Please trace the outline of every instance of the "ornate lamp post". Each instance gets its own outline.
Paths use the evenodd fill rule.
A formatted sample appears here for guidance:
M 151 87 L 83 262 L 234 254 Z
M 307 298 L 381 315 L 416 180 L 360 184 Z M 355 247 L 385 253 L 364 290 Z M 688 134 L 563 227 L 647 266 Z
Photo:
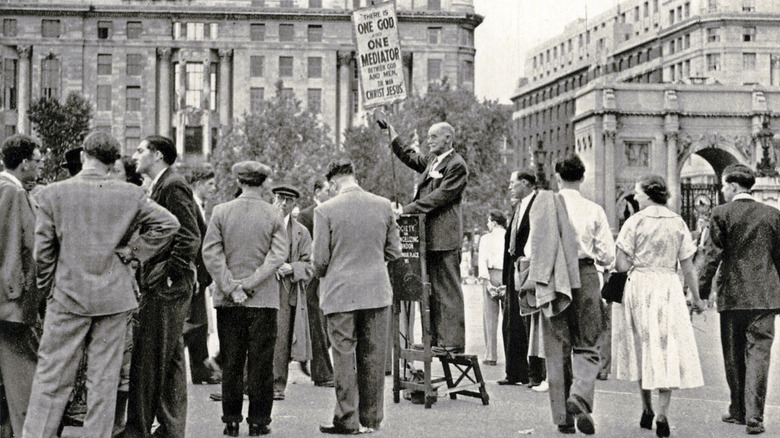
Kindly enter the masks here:
M 540 189 L 549 189 L 549 183 L 547 179 L 545 170 L 544 166 L 546 160 L 547 152 L 544 148 L 541 138 L 537 143 L 537 148 L 533 151 L 534 155 L 534 160 L 536 165 L 537 181 L 537 187 Z
M 775 163 L 773 159 L 774 149 L 773 139 L 774 135 L 772 131 L 769 127 L 769 120 L 767 116 L 762 123 L 762 129 L 757 133 L 756 138 L 760 142 L 762 149 L 762 160 L 757 164 L 757 169 L 759 176 L 768 177 L 776 177 L 780 176 L 775 167 Z

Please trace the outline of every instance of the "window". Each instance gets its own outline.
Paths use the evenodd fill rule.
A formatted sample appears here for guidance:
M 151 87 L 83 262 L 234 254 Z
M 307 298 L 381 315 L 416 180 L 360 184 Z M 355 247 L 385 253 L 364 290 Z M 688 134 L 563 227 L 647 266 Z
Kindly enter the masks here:
M 112 37 L 113 29 L 113 22 L 109 21 L 99 21 L 97 27 L 97 39 L 109 39 Z
M 254 88 L 250 88 L 250 112 L 259 112 L 262 106 L 262 102 L 264 99 L 264 88 L 260 87 L 258 88 L 252 87 Z
M 686 2 L 684 5 L 684 17 L 686 18 L 690 18 L 690 2 Z
M 143 59 L 142 55 L 138 54 L 128 54 L 127 57 L 126 68 L 126 72 L 127 76 L 140 76 L 143 71 L 143 67 L 142 63 Z
M 112 75 L 112 54 L 97 54 L 97 75 Z
M 293 77 L 293 57 L 283 56 L 279 58 L 279 77 Z
M 111 85 L 97 85 L 97 98 L 96 96 L 97 103 L 97 111 L 111 111 Z
M 745 12 L 754 12 L 755 10 L 755 0 L 743 0 L 742 11 Z
M 691 45 L 691 36 L 690 34 L 686 34 L 684 37 L 684 41 L 683 48 L 685 49 L 689 49 Z
M 645 1 L 643 5 L 643 17 L 648 17 L 649 15 L 649 2 L 647 1 Z
M 252 23 L 250 26 L 250 41 L 265 41 L 265 24 L 259 23 Z
M 461 66 L 461 74 L 463 82 L 474 82 L 474 65 L 473 61 L 464 60 Z
M 11 109 L 17 109 L 17 60 L 6 58 L 3 64 L 3 93 L 0 97 L 0 108 Z
M 716 71 L 720 70 L 720 54 L 708 54 L 706 56 L 707 70 L 710 71 Z
M 286 42 L 293 41 L 294 37 L 294 24 L 279 24 L 279 41 Z
M 307 90 L 307 105 L 308 111 L 312 113 L 317 114 L 321 113 L 322 90 L 318 88 L 311 88 Z
M 141 111 L 141 86 L 126 86 L 126 111 Z
M 206 35 L 206 37 L 211 39 L 214 40 L 218 39 L 218 23 L 210 23 L 208 27 L 209 31 Z
M 142 22 L 138 21 L 128 21 L 126 27 L 127 39 L 139 39 L 143 31 L 143 27 Z
M 659 1 L 657 0 L 653 0 L 653 13 L 657 13 L 659 8 Z
M 3 35 L 6 37 L 15 37 L 17 34 L 17 19 L 3 19 Z
M 644 141 L 627 141 L 624 143 L 626 162 L 627 166 L 632 167 L 649 167 L 649 162 L 650 142 Z
M 323 29 L 322 25 L 309 25 L 307 31 L 307 38 L 308 42 L 323 42 Z
M 429 59 L 427 62 L 427 78 L 429 82 L 440 81 L 442 78 L 442 69 L 441 71 L 442 64 L 442 60 L 438 59 Z
M 307 78 L 322 78 L 322 57 L 309 57 L 308 60 L 307 73 L 308 71 Z
M 743 70 L 755 70 L 756 68 L 756 53 L 743 53 Z
M 187 106 L 197 108 L 201 108 L 201 106 L 204 76 L 204 68 L 203 63 L 195 62 L 186 62 L 185 105 Z
M 289 8 L 294 7 L 294 1 L 292 0 L 280 0 L 280 7 L 284 7 Z
M 200 126 L 185 126 L 184 149 L 185 154 L 200 155 L 203 153 L 203 128 Z
M 683 17 L 683 8 L 682 6 L 678 6 L 676 10 L 677 12 L 677 21 L 682 21 Z
M 312 8 L 322 8 L 322 0 L 309 0 L 309 7 Z
M 428 0 L 427 3 L 427 9 L 430 10 L 437 10 L 435 11 L 441 10 L 441 0 Z
M 473 47 L 474 45 L 474 33 L 473 29 L 460 28 L 460 46 Z
M 361 8 L 360 7 L 360 0 L 353 0 L 353 9 Z
M 51 20 L 44 19 L 42 22 L 42 37 L 49 38 L 59 38 L 61 33 L 60 24 L 60 20 Z
M 218 109 L 217 103 L 218 99 L 218 63 L 210 63 L 209 76 L 210 93 L 209 98 L 209 110 L 213 111 L 217 111 Z
M 744 27 L 743 30 L 743 42 L 755 42 L 756 40 L 756 27 Z
M 188 40 L 193 40 L 198 41 L 204 39 L 204 23 L 186 23 L 185 32 L 186 32 L 185 37 Z
M 713 43 L 718 42 L 720 41 L 719 28 L 708 28 L 706 29 L 707 41 L 709 43 Z
M 59 99 L 60 95 L 60 60 L 51 55 L 48 57 L 41 60 L 41 84 L 42 96 L 55 99 Z
M 428 30 L 428 43 L 430 44 L 437 45 L 441 43 L 441 36 L 442 28 L 440 27 L 429 27 Z
M 672 25 L 675 23 L 675 16 L 673 8 L 672 10 L 669 10 L 669 24 Z
M 708 10 L 710 13 L 715 12 L 717 12 L 718 8 L 718 0 L 708 0 Z
M 140 126 L 126 126 L 125 131 L 125 148 L 124 153 L 129 153 L 132 151 L 134 151 L 140 142 L 141 138 L 141 133 Z
M 250 77 L 264 77 L 264 56 L 250 56 Z
M 673 40 L 669 42 L 669 54 L 674 54 L 675 52 L 675 41 Z
M 640 17 L 640 11 L 639 6 L 636 6 L 634 9 L 634 22 L 638 22 Z

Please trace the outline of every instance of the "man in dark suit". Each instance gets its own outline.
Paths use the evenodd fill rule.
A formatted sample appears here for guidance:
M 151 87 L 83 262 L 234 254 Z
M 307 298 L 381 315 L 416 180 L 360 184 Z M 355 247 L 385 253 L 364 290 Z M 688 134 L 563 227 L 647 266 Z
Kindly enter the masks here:
M 332 424 L 320 426 L 320 432 L 335 434 L 365 433 L 379 428 L 383 417 L 386 347 L 392 294 L 386 262 L 401 257 L 399 230 L 389 200 L 363 191 L 356 183 L 353 164 L 348 160 L 339 160 L 330 164 L 327 177 L 338 193 L 335 197 L 316 208 L 314 212 L 314 232 L 312 264 L 315 276 L 320 278 L 320 304 L 328 320 L 328 331 L 332 345 L 336 386 L 336 404 Z
M 187 387 L 182 333 L 195 283 L 195 259 L 200 248 L 201 236 L 198 224 L 198 209 L 191 190 L 183 177 L 171 168 L 177 157 L 176 147 L 170 138 L 159 136 L 149 136 L 140 143 L 134 156 L 138 172 L 152 179 L 151 198 L 176 216 L 181 225 L 170 247 L 140 266 L 138 276 L 142 296 L 131 364 L 128 419 L 125 437 L 150 437 L 155 416 L 160 424 L 154 435 L 178 437 L 185 436 L 187 404 Z
M 39 204 L 35 235 L 35 248 L 38 272 L 37 283 L 41 293 L 49 296 L 31 398 L 22 436 L 34 438 L 55 436 L 74 384 L 82 353 L 86 347 L 89 364 L 86 372 L 87 410 L 80 437 L 110 437 L 114 423 L 116 400 L 129 315 L 138 305 L 132 279 L 132 269 L 127 265 L 133 260 L 145 261 L 168 245 L 179 228 L 176 218 L 169 212 L 149 199 L 141 188 L 113 178 L 109 173 L 119 155 L 120 143 L 106 132 L 94 132 L 85 139 L 82 155 L 83 169 L 79 174 L 67 180 L 52 184 L 42 189 L 36 198 Z
M 546 376 L 544 359 L 534 356 L 528 357 L 528 331 L 526 326 L 530 319 L 520 315 L 520 306 L 515 281 L 518 260 L 524 256 L 530 230 L 529 213 L 535 197 L 536 176 L 532 170 L 514 171 L 510 177 L 509 189 L 511 196 L 515 201 L 513 213 L 505 235 L 503 278 L 503 284 L 507 286 L 503 304 L 502 333 L 506 361 L 505 368 L 505 378 L 496 382 L 500 385 L 508 385 L 527 384 L 532 387 L 537 387 L 544 381 Z
M 405 165 L 421 174 L 413 202 L 402 207 L 403 214 L 425 214 L 428 277 L 431 284 L 431 320 L 432 342 L 438 348 L 461 353 L 465 347 L 465 326 L 464 305 L 459 264 L 463 232 L 461 204 L 468 178 L 468 168 L 462 156 L 453 150 L 454 128 L 445 122 L 435 124 L 429 129 L 427 139 L 430 155 L 424 155 L 404 144 L 393 127 L 388 125 L 393 152 Z
M 721 279 L 717 297 L 717 308 L 720 313 L 721 337 L 726 376 L 730 391 L 730 404 L 728 413 L 721 418 L 725 423 L 746 424 L 747 434 L 759 434 L 765 431 L 763 418 L 776 314 L 780 311 L 780 210 L 756 201 L 749 193 L 755 182 L 754 172 L 745 165 L 731 165 L 725 168 L 722 175 L 722 191 L 727 203 L 713 208 L 710 224 L 710 239 L 705 243 L 704 261 L 699 280 L 699 289 L 704 299 L 708 298 L 712 281 L 719 266 Z
M 41 297 L 36 286 L 36 266 L 34 256 L 35 213 L 32 201 L 24 187 L 25 183 L 35 182 L 39 176 L 43 160 L 40 151 L 40 143 L 34 138 L 22 134 L 9 137 L 3 142 L 2 157 L 5 170 L 0 173 L 0 279 L 0 376 L 7 406 L 3 407 L 10 417 L 11 428 L 15 435 L 21 437 L 37 360 L 39 320 L 38 312 Z
M 312 355 L 310 373 L 315 386 L 333 387 L 333 369 L 329 351 L 329 345 L 324 315 L 319 304 L 319 279 L 313 277 L 308 283 L 306 289 L 306 299 L 312 348 Z M 313 214 L 315 207 L 321 204 L 329 199 L 329 183 L 324 177 L 316 177 L 313 184 L 314 204 L 300 211 L 297 219 L 309 232 L 313 237 Z

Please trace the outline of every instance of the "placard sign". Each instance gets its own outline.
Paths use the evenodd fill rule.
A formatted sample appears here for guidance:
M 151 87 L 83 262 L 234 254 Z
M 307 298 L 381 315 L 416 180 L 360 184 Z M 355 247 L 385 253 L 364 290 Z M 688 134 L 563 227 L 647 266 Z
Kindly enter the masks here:
M 357 62 L 362 93 L 361 99 L 364 110 L 401 101 L 407 98 L 407 89 L 404 77 L 397 17 L 393 1 L 355 10 L 352 15 L 352 19 L 357 50 Z
M 410 214 L 400 216 L 397 220 L 399 230 L 402 253 L 402 257 L 388 265 L 393 291 L 396 298 L 403 300 L 419 300 L 422 295 L 423 282 L 427 280 L 425 273 L 425 244 L 424 215 L 416 215 Z

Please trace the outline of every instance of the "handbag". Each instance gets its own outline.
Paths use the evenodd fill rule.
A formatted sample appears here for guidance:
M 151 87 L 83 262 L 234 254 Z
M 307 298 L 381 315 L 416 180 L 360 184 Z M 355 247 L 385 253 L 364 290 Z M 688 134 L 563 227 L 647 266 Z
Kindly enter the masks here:
M 628 274 L 628 272 L 616 272 L 611 274 L 609 278 L 602 288 L 601 293 L 602 298 L 609 302 L 622 303 L 623 296 Z

